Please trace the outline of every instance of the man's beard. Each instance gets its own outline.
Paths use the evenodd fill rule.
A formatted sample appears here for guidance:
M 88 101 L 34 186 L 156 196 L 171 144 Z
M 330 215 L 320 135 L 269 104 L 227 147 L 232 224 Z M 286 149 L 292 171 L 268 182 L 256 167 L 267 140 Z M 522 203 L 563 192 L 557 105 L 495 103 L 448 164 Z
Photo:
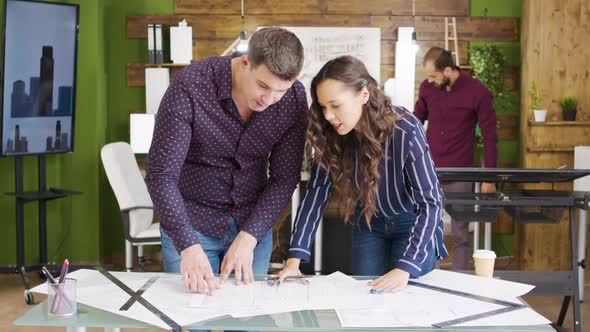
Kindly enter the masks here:
M 441 84 L 434 83 L 436 87 L 440 89 L 444 89 L 448 86 L 450 85 L 450 78 L 446 77 L 443 77 L 443 80 Z

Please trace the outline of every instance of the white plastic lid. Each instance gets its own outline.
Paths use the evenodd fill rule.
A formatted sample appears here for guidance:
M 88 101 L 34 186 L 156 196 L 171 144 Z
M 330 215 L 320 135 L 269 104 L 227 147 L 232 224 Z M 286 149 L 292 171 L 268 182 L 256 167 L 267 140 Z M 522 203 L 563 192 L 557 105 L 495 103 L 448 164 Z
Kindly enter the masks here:
M 479 249 L 481 250 L 476 250 L 473 255 L 473 258 L 486 259 L 495 259 L 496 257 L 495 251 L 487 250 Z
M 185 20 L 187 19 L 183 19 L 180 23 L 179 21 L 179 27 L 187 27 L 188 25 L 187 21 Z

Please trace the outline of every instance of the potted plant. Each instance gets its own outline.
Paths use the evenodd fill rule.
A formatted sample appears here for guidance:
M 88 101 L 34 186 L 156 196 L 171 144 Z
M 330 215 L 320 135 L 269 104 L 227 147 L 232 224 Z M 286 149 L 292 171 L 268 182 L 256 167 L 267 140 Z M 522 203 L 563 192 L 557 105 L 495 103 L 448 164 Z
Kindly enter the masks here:
M 541 105 L 543 97 L 543 90 L 539 88 L 537 81 L 533 81 L 531 87 L 528 91 L 529 95 L 531 99 L 531 103 L 530 105 L 533 110 L 534 114 L 534 120 L 537 122 L 544 122 L 546 118 L 547 110 L 541 108 Z
M 563 112 L 563 120 L 568 121 L 574 121 L 576 117 L 577 109 L 577 98 L 573 96 L 565 96 L 563 97 L 562 97 L 560 102 Z

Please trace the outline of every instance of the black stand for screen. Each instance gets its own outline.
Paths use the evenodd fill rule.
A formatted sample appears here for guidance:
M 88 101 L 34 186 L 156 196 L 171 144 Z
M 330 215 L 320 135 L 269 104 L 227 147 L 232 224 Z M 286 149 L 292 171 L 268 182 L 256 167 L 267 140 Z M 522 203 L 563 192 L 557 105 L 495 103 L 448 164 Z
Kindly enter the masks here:
M 15 157 L 15 191 L 6 195 L 14 196 L 16 203 L 16 244 L 17 262 L 16 266 L 6 266 L 0 267 L 0 273 L 20 273 L 22 278 L 25 289 L 25 303 L 31 304 L 35 301 L 29 290 L 30 284 L 27 271 L 39 271 L 44 265 L 51 271 L 57 271 L 58 267 L 48 265 L 47 248 L 47 201 L 66 197 L 70 195 L 79 195 L 81 192 L 53 188 L 47 189 L 46 184 L 46 172 L 45 155 L 38 155 L 38 190 L 31 192 L 25 192 L 23 188 L 23 157 Z M 38 202 L 39 252 L 38 264 L 25 265 L 25 244 L 24 209 L 25 203 Z

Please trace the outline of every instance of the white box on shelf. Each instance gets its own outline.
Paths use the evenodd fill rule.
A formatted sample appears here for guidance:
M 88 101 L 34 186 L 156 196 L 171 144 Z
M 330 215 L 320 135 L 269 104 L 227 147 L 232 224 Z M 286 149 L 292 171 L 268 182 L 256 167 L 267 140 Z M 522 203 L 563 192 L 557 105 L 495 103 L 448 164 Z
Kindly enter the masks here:
M 192 27 L 188 26 L 186 20 L 182 20 L 184 21 L 179 22 L 179 26 L 174 26 L 170 27 L 170 51 L 171 59 L 174 64 L 190 64 L 193 58 L 193 48 Z
M 146 113 L 151 114 L 156 114 L 158 110 L 161 100 L 168 87 L 170 79 L 170 74 L 168 68 L 145 68 L 145 84 L 146 106 Z
M 155 122 L 155 114 L 132 113 L 130 116 L 130 144 L 132 149 L 134 153 L 139 154 L 148 154 L 152 139 Z

